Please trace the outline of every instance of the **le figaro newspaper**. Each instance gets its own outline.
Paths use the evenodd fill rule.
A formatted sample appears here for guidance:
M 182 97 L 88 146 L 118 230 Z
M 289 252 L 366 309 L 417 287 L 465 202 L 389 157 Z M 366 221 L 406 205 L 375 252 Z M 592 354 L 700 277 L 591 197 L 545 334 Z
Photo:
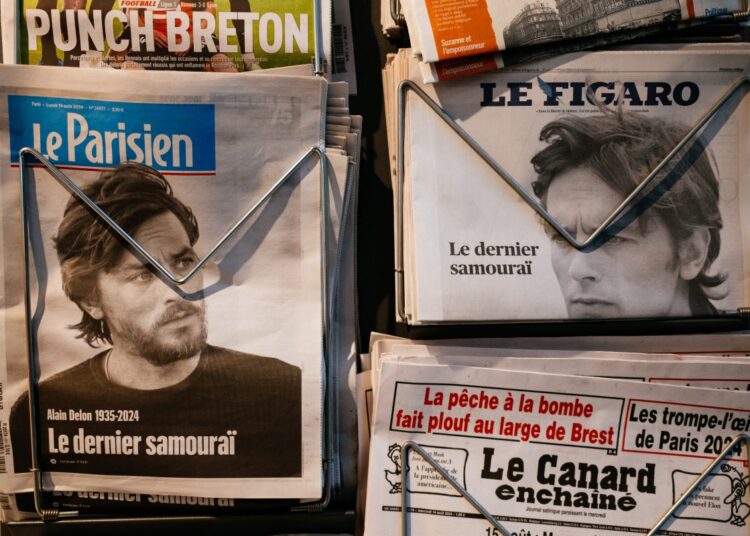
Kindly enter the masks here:
M 41 466 L 56 491 L 102 491 L 240 498 L 318 498 L 321 492 L 322 334 L 320 169 L 313 158 L 279 189 L 194 278 L 179 288 L 160 276 L 43 169 L 36 167 L 26 189 L 27 217 L 30 238 L 31 330 L 40 380 L 38 438 Z M 308 149 L 322 142 L 327 82 L 316 78 L 260 76 L 82 70 L 73 78 L 64 69 L 3 65 L 0 80 L 0 158 L 2 218 L 0 222 L 0 352 L 2 397 L 2 491 L 14 494 L 31 490 L 28 383 L 19 150 L 29 146 L 44 154 L 150 254 L 179 277 L 185 276 Z
M 747 391 L 710 390 L 615 380 L 478 368 L 385 362 L 383 366 L 370 451 L 365 535 L 396 534 L 401 526 L 402 493 L 407 493 L 408 526 L 414 531 L 440 535 L 463 534 L 500 534 L 414 450 L 403 460 L 400 446 L 408 439 L 417 443 L 508 530 L 504 534 L 543 536 L 610 536 L 647 533 L 734 437 L 750 428 Z M 746 536 L 749 530 L 746 522 L 750 509 L 747 503 L 747 450 L 738 444 L 699 485 L 659 533 L 686 536 Z
M 748 46 L 691 45 L 678 48 L 651 47 L 567 55 L 494 73 L 432 86 L 420 85 L 418 68 L 410 68 L 408 77 L 428 94 L 523 191 L 573 236 L 583 242 L 667 156 L 700 120 L 729 95 L 704 127 L 681 148 L 604 237 L 579 252 L 539 214 L 413 91 L 405 90 L 405 153 L 403 191 L 403 244 L 405 317 L 412 323 L 552 319 L 686 317 L 719 315 L 748 305 L 748 205 L 750 193 L 747 178 L 747 88 L 744 82 L 750 57 Z M 395 104 L 398 81 L 392 84 Z
M 138 69 L 236 72 L 310 63 L 315 50 L 315 0 L 122 0 L 93 0 L 90 4 L 66 1 L 59 6 L 55 0 L 25 0 L 21 2 L 3 0 L 3 26 L 6 63 Z M 330 35 L 332 7 L 330 1 L 321 2 L 321 26 L 324 30 L 325 48 L 330 48 Z

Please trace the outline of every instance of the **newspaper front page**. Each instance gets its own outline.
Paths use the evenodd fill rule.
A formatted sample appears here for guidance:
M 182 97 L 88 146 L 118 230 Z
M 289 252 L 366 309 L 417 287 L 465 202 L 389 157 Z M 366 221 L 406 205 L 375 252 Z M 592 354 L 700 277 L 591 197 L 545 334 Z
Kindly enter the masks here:
M 380 340 L 373 349 L 373 368 L 362 373 L 361 383 L 366 383 L 368 389 L 361 392 L 359 402 L 364 431 L 360 431 L 360 463 L 367 463 L 369 451 L 373 406 L 377 404 L 377 387 L 380 383 L 381 365 L 387 361 L 396 361 L 422 365 L 448 365 L 491 368 L 524 372 L 543 372 L 547 373 L 598 377 L 645 382 L 740 391 L 750 391 L 750 362 L 743 358 L 734 358 L 698 356 L 682 356 L 665 354 L 651 355 L 622 352 L 600 352 L 500 349 L 458 346 L 441 346 L 420 341 L 404 340 L 399 344 L 387 345 L 388 341 Z M 367 477 L 366 473 L 362 478 L 361 493 L 365 494 Z
M 59 5 L 55 0 L 30 0 L 17 3 L 3 0 L 3 31 L 6 37 L 5 62 L 10 63 L 76 67 L 225 72 L 250 71 L 301 64 L 310 64 L 315 51 L 315 2 L 310 0 L 93 0 L 89 3 L 66 0 Z M 324 57 L 331 58 L 331 1 L 323 0 L 321 10 L 321 27 L 324 31 Z
M 672 157 L 632 208 L 619 217 L 611 231 L 579 253 L 413 92 L 406 93 L 403 206 L 403 254 L 405 315 L 409 323 L 711 316 L 733 311 L 748 303 L 746 232 L 748 192 L 747 183 L 746 91 L 742 85 L 685 147 Z M 679 48 L 667 47 L 574 54 L 436 86 L 419 85 L 415 61 L 404 67 L 398 55 L 386 77 L 391 132 L 396 131 L 398 82 L 407 78 L 418 84 L 521 189 L 581 243 L 590 236 L 676 146 L 696 123 L 745 76 L 750 55 L 747 45 L 693 45 Z M 395 133 L 390 136 L 391 155 L 396 155 Z
M 745 392 L 698 389 L 625 381 L 460 367 L 413 365 L 385 362 L 383 369 L 370 455 L 365 534 L 397 533 L 401 520 L 402 470 L 407 472 L 409 527 L 434 534 L 493 534 L 492 528 L 470 504 L 418 455 L 412 452 L 408 460 L 401 460 L 399 446 L 408 439 L 417 442 L 498 520 L 510 533 L 607 536 L 647 532 L 737 433 L 748 431 L 750 394 Z M 738 446 L 703 482 L 663 528 L 666 534 L 730 536 L 747 535 L 747 450 Z
M 98 491 L 236 498 L 318 498 L 321 492 L 322 395 L 321 194 L 318 162 L 311 158 L 260 207 L 198 275 L 179 288 L 164 279 L 127 248 L 45 171 L 35 167 L 27 192 L 29 225 L 32 331 L 41 383 L 39 389 L 41 466 L 55 491 Z M 327 83 L 315 78 L 171 73 L 81 71 L 74 79 L 61 69 L 4 65 L 1 78 L 0 131 L 2 182 L 1 269 L 2 383 L 3 491 L 13 493 L 31 490 L 27 366 L 18 150 L 28 145 L 43 153 L 159 262 L 179 277 L 185 276 L 300 157 L 322 141 Z
M 602 34 L 610 34 L 653 26 L 672 27 L 676 22 L 720 16 L 744 10 L 742 3 L 736 0 L 508 0 L 501 3 L 488 0 L 402 0 L 401 6 L 409 28 L 415 52 L 422 60 L 429 63 L 451 59 L 484 54 L 525 46 L 534 46 Z

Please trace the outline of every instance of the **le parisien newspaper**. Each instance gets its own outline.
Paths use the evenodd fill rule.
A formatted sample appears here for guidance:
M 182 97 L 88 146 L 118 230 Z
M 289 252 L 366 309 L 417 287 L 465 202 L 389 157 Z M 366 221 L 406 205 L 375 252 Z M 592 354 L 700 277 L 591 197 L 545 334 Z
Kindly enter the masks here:
M 403 191 L 402 241 L 395 242 L 403 258 L 403 290 L 400 294 L 405 319 L 412 324 L 517 320 L 711 316 L 734 312 L 748 303 L 746 235 L 750 190 L 747 186 L 747 102 L 745 85 L 750 49 L 745 45 L 691 45 L 680 47 L 647 47 L 572 54 L 434 86 L 421 85 L 416 61 L 404 50 L 386 66 L 384 78 L 394 189 Z M 514 178 L 522 190 L 580 242 L 584 241 L 667 156 L 685 136 L 735 86 L 735 90 L 702 129 L 672 157 L 606 236 L 579 253 L 506 182 L 501 174 Z M 417 85 L 499 166 L 501 175 L 492 168 L 412 90 L 399 86 L 406 79 Z M 398 130 L 400 90 L 405 95 L 403 184 L 398 184 Z
M 649 27 L 667 26 L 677 22 L 715 17 L 745 10 L 739 0 L 553 0 L 508 0 L 500 3 L 487 0 L 404 0 L 399 3 L 409 29 L 414 53 L 423 61 L 429 63 L 471 56 L 476 56 L 514 48 L 582 38 L 600 34 L 609 34 Z
M 365 534 L 397 533 L 401 524 L 401 493 L 408 492 L 407 512 L 410 529 L 439 534 L 500 534 L 420 456 L 412 451 L 408 460 L 401 460 L 400 445 L 409 439 L 418 443 L 511 534 L 570 536 L 646 533 L 731 441 L 750 426 L 750 394 L 743 390 L 699 389 L 607 379 L 456 366 L 383 362 L 369 461 Z M 662 528 L 665 534 L 730 536 L 747 534 L 747 450 L 739 444 L 701 483 Z M 600 373 L 610 367 L 606 361 L 599 368 Z
M 322 393 L 321 197 L 319 167 L 313 158 L 279 188 L 192 280 L 179 288 L 158 277 L 43 169 L 36 167 L 26 193 L 30 235 L 31 321 L 39 376 L 39 444 L 46 489 L 64 492 L 97 491 L 201 496 L 215 498 L 319 498 L 321 493 Z M 18 151 L 23 147 L 37 148 L 161 263 L 181 278 L 215 245 L 300 157 L 323 140 L 327 83 L 319 78 L 84 70 L 73 79 L 62 69 L 3 65 L 0 80 L 0 163 L 2 174 L 0 354 L 2 395 L 2 492 L 19 493 L 31 490 L 24 271 Z

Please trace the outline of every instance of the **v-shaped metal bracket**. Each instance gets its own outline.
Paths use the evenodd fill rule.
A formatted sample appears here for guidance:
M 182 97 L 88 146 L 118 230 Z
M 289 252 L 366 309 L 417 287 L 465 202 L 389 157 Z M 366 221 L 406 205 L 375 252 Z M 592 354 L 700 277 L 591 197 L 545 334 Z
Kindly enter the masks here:
M 402 444 L 401 451 L 402 468 L 401 481 L 401 506 L 402 536 L 408 536 L 410 533 L 408 522 L 408 458 L 409 452 L 413 450 L 418 454 L 434 469 L 489 522 L 492 526 L 500 531 L 503 536 L 512 536 L 511 532 L 504 528 L 494 516 L 487 510 L 482 505 L 479 501 L 453 478 L 446 469 L 441 466 L 429 453 L 417 443 L 413 441 L 407 441 Z
M 646 536 L 655 536 L 660 529 L 670 520 L 676 511 L 685 506 L 685 502 L 690 496 L 712 472 L 740 443 L 744 443 L 746 448 L 746 454 L 749 458 L 745 462 L 746 467 L 750 468 L 750 436 L 746 433 L 739 433 L 733 439 L 706 468 L 690 485 L 687 489 L 658 520 L 652 529 L 648 532 Z
M 180 286 L 191 280 L 238 232 L 258 210 L 312 158 L 317 158 L 320 168 L 320 245 L 322 344 L 322 353 L 325 370 L 329 370 L 327 350 L 328 317 L 327 262 L 327 221 L 329 212 L 328 175 L 328 164 L 324 148 L 315 145 L 296 161 L 242 216 L 185 276 L 178 277 L 162 264 L 132 236 L 95 203 L 68 177 L 38 151 L 27 147 L 19 151 L 24 267 L 24 298 L 27 347 L 31 459 L 34 482 L 34 502 L 36 511 L 45 522 L 79 516 L 78 511 L 60 511 L 56 508 L 47 508 L 44 503 L 43 471 L 40 466 L 41 454 L 38 425 L 40 416 L 38 402 L 39 372 L 36 359 L 37 349 L 32 320 L 31 269 L 31 234 L 28 201 L 29 170 L 32 163 L 37 162 L 75 198 L 91 210 L 105 226 L 112 230 L 134 250 L 144 263 L 151 265 L 159 274 L 174 284 Z M 329 473 L 324 466 L 325 494 L 330 490 Z M 324 497 L 323 502 L 327 503 L 328 498 Z
M 511 532 L 500 524 L 498 520 L 469 492 L 456 481 L 427 451 L 414 441 L 405 441 L 401 447 L 401 461 L 402 465 L 401 484 L 401 536 L 409 536 L 410 532 L 408 511 L 408 456 L 411 451 L 415 451 L 434 469 L 495 528 L 504 536 L 512 536 Z M 736 436 L 691 484 L 687 489 L 658 520 L 645 536 L 655 536 L 672 517 L 675 512 L 686 505 L 685 503 L 701 484 L 731 452 L 735 449 L 737 445 L 744 442 L 746 447 L 746 455 L 750 456 L 750 436 L 746 433 L 741 433 Z M 750 467 L 750 459 L 747 459 L 746 466 Z
M 407 94 L 411 92 L 421 100 L 457 134 L 466 145 L 477 155 L 541 217 L 573 247 L 579 251 L 590 247 L 607 234 L 620 222 L 621 218 L 642 201 L 644 192 L 655 183 L 658 176 L 697 135 L 738 90 L 750 82 L 750 77 L 744 76 L 736 80 L 712 106 L 708 109 L 691 129 L 642 181 L 585 240 L 579 241 L 531 194 L 449 114 L 418 85 L 410 80 L 405 80 L 400 84 L 398 94 L 398 134 L 397 167 L 396 252 L 395 258 L 397 313 L 401 322 L 408 321 L 405 309 L 404 264 L 404 194 L 406 119 Z

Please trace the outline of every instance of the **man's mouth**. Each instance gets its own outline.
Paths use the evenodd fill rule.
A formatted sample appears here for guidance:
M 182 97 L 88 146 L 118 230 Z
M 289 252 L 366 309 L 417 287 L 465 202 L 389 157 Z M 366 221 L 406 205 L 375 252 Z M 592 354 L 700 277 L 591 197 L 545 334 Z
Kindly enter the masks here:
M 571 302 L 572 303 L 587 305 L 600 305 L 598 304 L 611 305 L 612 302 L 599 298 L 586 296 L 580 296 L 572 299 Z
M 570 302 L 570 312 L 571 317 L 597 317 L 612 316 L 612 309 L 617 305 L 610 301 L 593 296 L 575 296 Z
M 172 312 L 167 312 L 159 323 L 162 326 L 168 325 L 174 323 L 178 323 L 197 314 L 196 310 L 192 308 L 181 308 L 180 310 Z

